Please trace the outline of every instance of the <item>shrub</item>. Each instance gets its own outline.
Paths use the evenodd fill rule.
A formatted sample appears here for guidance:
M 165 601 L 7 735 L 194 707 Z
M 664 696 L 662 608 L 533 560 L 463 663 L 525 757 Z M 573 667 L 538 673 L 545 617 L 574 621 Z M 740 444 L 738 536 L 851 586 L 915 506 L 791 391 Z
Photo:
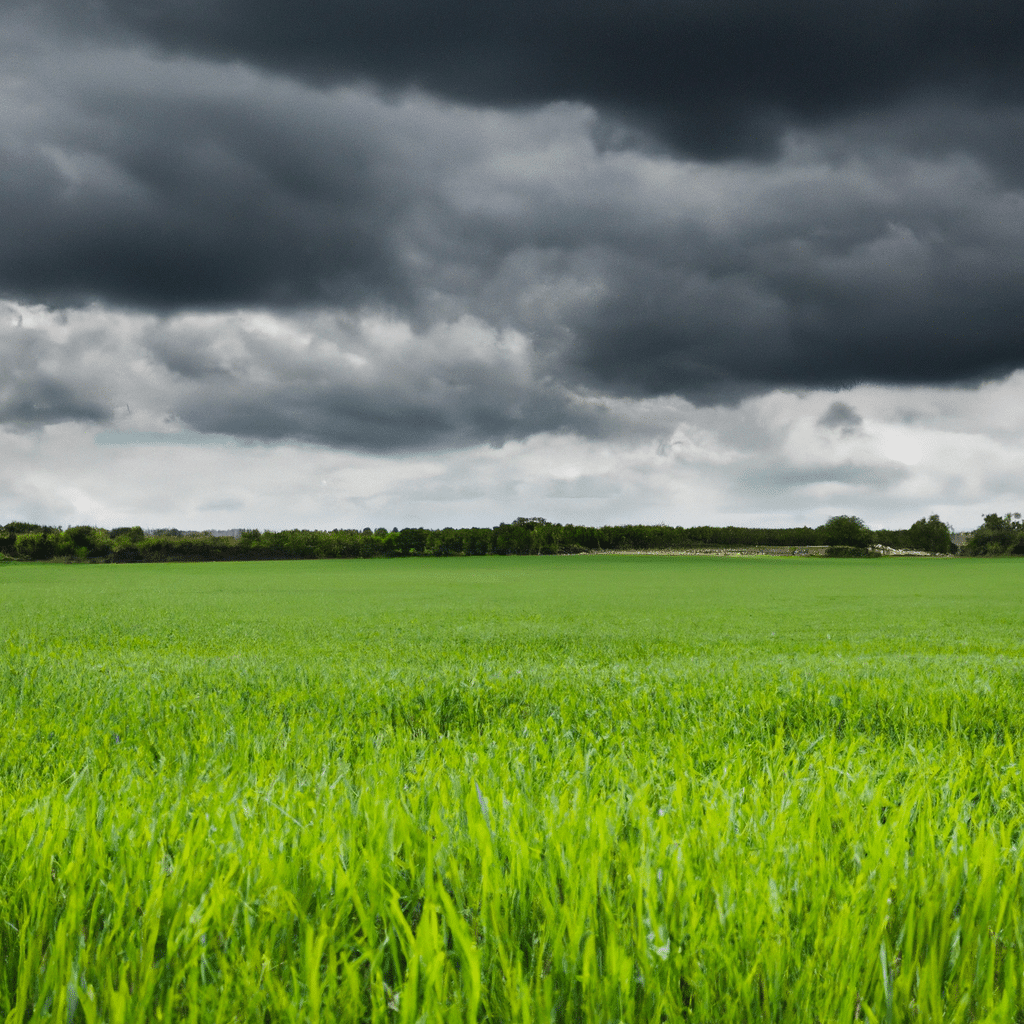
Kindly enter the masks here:
M 822 537 L 826 544 L 833 546 L 861 548 L 867 548 L 872 542 L 874 538 L 872 532 L 858 516 L 834 516 L 828 520 L 822 528 Z

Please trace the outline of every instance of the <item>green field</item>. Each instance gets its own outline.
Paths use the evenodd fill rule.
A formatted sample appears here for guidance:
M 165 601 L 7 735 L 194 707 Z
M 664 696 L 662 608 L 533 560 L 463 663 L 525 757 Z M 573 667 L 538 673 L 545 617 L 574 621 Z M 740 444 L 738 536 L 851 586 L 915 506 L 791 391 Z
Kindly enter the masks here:
M 1018 560 L 575 557 L 73 566 L 0 563 L 0 1021 L 461 1021 L 710 1021 L 1024 1021 L 1024 784 L 1017 756 L 1024 736 L 1024 563 Z

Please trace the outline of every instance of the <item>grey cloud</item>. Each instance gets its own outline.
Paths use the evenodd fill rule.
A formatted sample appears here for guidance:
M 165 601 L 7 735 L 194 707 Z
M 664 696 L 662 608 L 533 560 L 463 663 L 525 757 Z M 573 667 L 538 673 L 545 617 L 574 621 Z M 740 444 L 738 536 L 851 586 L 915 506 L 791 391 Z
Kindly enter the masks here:
M 24 427 L 84 419 L 109 426 L 96 437 L 98 445 L 231 445 L 289 440 L 366 451 L 404 451 L 496 444 L 538 432 L 574 430 L 594 437 L 608 431 L 612 419 L 600 405 L 539 374 L 529 339 L 514 332 L 499 332 L 470 317 L 417 334 L 405 322 L 379 317 L 354 318 L 330 314 L 211 313 L 169 317 L 113 312 L 94 307 L 64 315 L 23 306 L 25 324 L 12 323 L 0 337 L 0 421 Z
M 738 471 L 735 475 L 736 485 L 754 490 L 789 490 L 824 484 L 838 484 L 878 491 L 888 489 L 911 476 L 911 471 L 905 466 L 894 464 L 872 464 L 844 463 L 803 466 L 787 465 L 778 460 L 772 465 Z
M 386 301 L 403 290 L 389 228 L 398 196 L 388 194 L 393 183 L 367 105 L 317 94 L 280 82 L 265 82 L 253 73 L 198 64 L 167 65 L 130 52 L 86 52 L 66 55 L 66 66 L 55 72 L 52 60 L 32 68 L 24 58 L 14 63 L 35 85 L 32 96 L 14 95 L 5 114 L 4 142 L 0 144 L 0 211 L 5 227 L 0 243 L 0 288 L 9 296 L 64 306 L 98 299 L 130 306 L 165 309 L 270 303 Z M 397 191 L 408 202 L 408 183 Z
M 818 419 L 817 424 L 822 427 L 839 431 L 844 434 L 855 434 L 863 423 L 863 417 L 851 406 L 845 402 L 837 401 L 832 403 L 823 415 Z
M 197 506 L 198 511 L 235 511 L 245 508 L 245 501 L 239 498 L 234 498 L 226 497 L 206 502 Z
M 698 401 L 713 402 L 778 386 L 837 387 L 871 380 L 897 383 L 966 381 L 1003 375 L 1024 361 L 1024 299 L 1018 285 L 1024 270 L 1024 194 L 999 188 L 976 163 L 965 159 L 926 162 L 891 153 L 875 163 L 850 153 L 842 164 L 831 165 L 808 153 L 804 165 L 745 172 L 749 188 L 760 191 L 761 207 L 745 210 L 741 195 L 719 231 L 680 223 L 678 257 L 636 245 L 605 256 L 605 293 L 575 319 L 577 346 L 570 357 L 590 384 L 626 394 L 679 393 Z
M 369 87 L 317 87 L 245 66 L 213 63 L 190 54 L 229 54 L 219 43 L 161 34 L 177 15 L 157 3 L 147 28 L 127 9 L 107 4 L 107 15 L 127 33 L 146 32 L 183 56 L 160 59 L 114 35 L 86 46 L 79 37 L 41 36 L 28 20 L 5 54 L 7 97 L 0 120 L 0 294 L 33 302 L 151 311 L 160 322 L 140 344 L 168 413 L 194 429 L 268 440 L 290 437 L 374 449 L 495 442 L 543 430 L 607 431 L 593 397 L 680 395 L 705 406 L 783 387 L 845 387 L 862 381 L 946 383 L 992 379 L 1024 364 L 1024 195 L 1012 173 L 1014 144 L 999 141 L 1022 116 L 1013 89 L 905 98 L 882 109 L 823 104 L 819 126 L 797 130 L 783 117 L 769 157 L 702 162 L 639 145 L 636 135 L 597 145 L 606 111 L 630 105 L 622 97 L 597 109 L 571 102 L 502 110 L 455 106 L 415 91 L 384 93 Z M 84 355 L 105 345 L 98 333 L 47 369 L 41 356 L 6 399 L 9 419 L 35 422 L 104 417 L 128 390 L 88 368 Z M 292 323 L 308 317 L 323 344 L 289 351 L 254 332 L 211 336 L 208 323 L 192 331 L 178 313 L 240 309 L 272 311 Z M 348 353 L 326 324 L 331 309 L 349 323 L 373 312 L 411 326 L 413 339 L 398 358 L 360 342 Z M 460 349 L 455 325 L 471 321 L 490 340 L 515 335 L 527 344 L 517 362 L 490 342 L 479 352 Z M 946 87 L 989 45 L 974 37 Z M 351 78 L 342 63 L 325 67 L 321 83 Z M 941 111 L 954 111 L 956 130 L 942 142 Z M 233 10 L 213 5 L 193 11 L 199 21 Z M 651 24 L 674 16 L 653 4 L 644 8 Z M 600 6 L 593 24 L 613 25 L 617 16 Z M 1008 33 L 1016 14 L 999 7 Z M 700 16 L 718 20 L 720 4 Z
M 230 435 L 220 435 L 179 429 L 159 431 L 117 430 L 106 430 L 98 432 L 94 438 L 94 443 L 101 446 L 109 445 L 131 447 L 145 446 L 228 447 L 238 447 L 242 445 L 238 438 Z
M 1024 182 L 1024 104 L 1019 97 L 987 97 L 972 90 L 913 96 L 880 110 L 860 111 L 839 118 L 815 132 L 818 143 L 825 152 L 831 149 L 838 159 L 852 151 L 882 160 L 897 147 L 900 152 L 929 160 L 938 160 L 951 155 L 971 155 L 1002 187 L 1020 189 Z
M 637 430 L 589 441 L 575 434 L 538 434 L 502 445 L 385 457 L 309 445 L 201 444 L 211 436 L 191 432 L 187 444 L 168 444 L 157 452 L 147 444 L 98 444 L 95 426 L 66 424 L 41 433 L 3 431 L 4 457 L 0 462 L 0 505 L 9 510 L 3 519 L 195 528 L 249 526 L 272 528 L 421 524 L 487 525 L 518 514 L 538 514 L 557 521 L 814 525 L 834 514 L 859 514 L 873 527 L 901 527 L 933 512 L 960 528 L 973 528 L 990 510 L 1021 508 L 1024 456 L 1019 441 L 1024 405 L 1024 373 L 980 389 L 860 387 L 841 396 L 871 427 L 851 438 L 815 426 L 837 396 L 832 392 L 774 393 L 727 407 L 694 408 L 680 399 L 605 400 L 606 413 L 632 423 Z M 893 432 L 920 445 L 920 460 L 904 465 L 891 461 Z M 675 430 L 710 458 L 678 459 L 673 444 L 657 444 Z M 923 414 L 920 427 L 910 434 L 901 415 L 909 400 Z M 244 509 L 205 512 L 200 506 L 243 499 Z M 133 433 L 121 424 L 103 433 Z M 185 379 L 169 375 L 166 380 L 183 387 Z
M 8 317 L 8 324 L 0 324 L 0 424 L 24 428 L 71 421 L 101 423 L 110 419 L 109 382 L 90 365 L 90 351 L 96 339 L 85 336 L 70 344 L 60 344 L 45 332 L 23 327 L 16 317 Z
M 220 369 L 171 392 L 170 410 L 179 421 L 197 430 L 269 441 L 292 439 L 369 451 L 410 450 L 437 447 L 466 447 L 482 442 L 496 444 L 540 431 L 576 428 L 585 433 L 601 432 L 600 415 L 558 383 L 538 378 L 524 337 L 512 346 L 480 322 L 467 321 L 424 335 L 409 334 L 398 341 L 378 343 L 352 328 L 337 330 L 323 323 L 313 325 L 315 343 L 297 348 L 254 333 L 235 336 L 229 369 Z M 168 352 L 165 340 L 157 351 Z
M 41 373 L 30 379 L 20 375 L 11 375 L 0 388 L 0 423 L 29 426 L 69 421 L 104 422 L 110 417 L 110 410 L 87 396 L 77 393 L 75 389 L 60 381 Z
M 135 0 L 46 0 L 42 3 L 21 0 L 22 11 L 42 11 L 49 23 L 102 38 L 145 40 L 169 54 L 201 55 L 225 62 L 242 61 L 319 85 L 369 81 L 390 89 L 418 88 L 458 102 L 518 108 L 562 100 L 586 103 L 657 134 L 684 151 L 709 156 L 770 153 L 787 125 L 821 123 L 843 113 L 890 105 L 896 98 L 942 90 L 1021 99 L 1023 82 L 1024 12 L 1017 0 L 989 0 L 982 8 L 969 0 L 863 0 L 845 5 L 795 0 L 767 4 L 746 0 L 601 0 L 584 6 L 564 0 L 523 0 L 514 4 L 481 4 L 472 0 L 380 0 L 371 4 L 342 0 L 311 0 L 300 5 L 279 0 L 156 0 L 142 5 Z

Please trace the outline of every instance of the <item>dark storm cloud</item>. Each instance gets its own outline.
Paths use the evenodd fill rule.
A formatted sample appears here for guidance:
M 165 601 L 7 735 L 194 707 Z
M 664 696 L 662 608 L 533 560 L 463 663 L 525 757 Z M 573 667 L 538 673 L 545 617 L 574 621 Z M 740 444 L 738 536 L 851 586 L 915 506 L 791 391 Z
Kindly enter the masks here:
M 150 406 L 191 429 L 269 440 L 293 438 L 375 450 L 496 442 L 565 428 L 594 436 L 611 429 L 595 399 L 678 395 L 707 406 L 778 388 L 983 380 L 1024 365 L 1024 175 L 1017 53 L 1022 7 L 919 4 L 778 6 L 598 3 L 572 19 L 561 5 L 451 6 L 156 4 L 78 4 L 59 27 L 55 2 L 6 21 L 0 34 L 0 297 L 82 308 L 95 301 L 97 319 L 126 308 L 157 315 L 130 350 L 156 374 Z M 102 418 L 133 394 L 88 361 L 105 345 L 102 326 L 66 346 L 44 336 L 31 351 L 5 338 L 6 420 L 24 424 Z M 177 315 L 199 310 L 271 310 L 283 332 L 302 329 L 312 341 L 280 343 L 200 318 L 189 328 Z M 398 349 L 333 331 L 327 309 L 349 323 L 380 315 L 409 331 Z M 511 356 L 505 337 L 523 341 Z
M 358 112 L 281 84 L 254 98 L 246 89 L 255 79 L 202 65 L 181 69 L 114 52 L 70 59 L 60 72 L 36 71 L 41 89 L 23 100 L 32 119 L 8 115 L 16 124 L 0 144 L 0 285 L 5 295 L 59 305 L 99 300 L 155 308 L 254 303 L 292 304 L 312 300 L 350 302 L 391 296 L 396 288 L 395 261 L 385 227 L 390 219 L 386 169 L 372 166 L 370 131 Z
M 677 392 L 701 403 L 733 399 L 775 386 L 836 387 L 870 381 L 893 383 L 951 383 L 999 377 L 1024 363 L 1024 296 L 1019 287 L 1024 264 L 1020 247 L 977 249 L 964 236 L 928 241 L 901 224 L 878 229 L 878 235 L 835 252 L 796 237 L 749 241 L 733 267 L 712 275 L 699 265 L 664 265 L 646 259 L 612 260 L 609 295 L 584 312 L 576 324 L 578 344 L 569 358 L 593 386 L 628 395 Z
M 869 381 L 893 383 L 970 381 L 1001 376 L 1024 362 L 1024 195 L 1001 184 L 979 161 L 964 154 L 925 159 L 891 148 L 867 156 L 849 150 L 841 156 L 805 139 L 793 139 L 786 157 L 770 167 L 748 165 L 678 175 L 676 197 L 663 196 L 663 224 L 614 236 L 615 217 L 596 218 L 579 236 L 592 240 L 591 273 L 601 284 L 590 301 L 563 314 L 575 341 L 563 348 L 563 359 L 592 387 L 623 395 L 678 393 L 701 403 L 731 400 L 776 386 L 837 387 Z
M 583 5 L 573 0 L 530 0 L 495 5 L 471 0 L 377 0 L 371 3 L 348 0 L 96 0 L 45 0 L 39 7 L 79 30 L 144 38 L 171 54 L 197 54 L 223 61 L 239 60 L 319 84 L 366 81 L 397 89 L 413 87 L 468 104 L 511 107 L 565 100 L 582 102 L 653 132 L 681 150 L 709 157 L 770 152 L 787 122 L 813 123 L 923 91 L 965 89 L 977 94 L 1020 97 L 1024 73 L 1024 5 L 1015 0 L 860 0 L 854 3 L 823 3 L 817 0 L 597 0 Z
M 922 96 L 879 110 L 864 111 L 837 120 L 815 134 L 824 151 L 832 150 L 841 159 L 844 153 L 858 152 L 867 155 L 891 152 L 895 143 L 903 153 L 926 159 L 940 159 L 951 154 L 970 154 L 1005 187 L 1020 189 L 1024 184 L 1024 103 L 991 99 L 987 102 L 968 91 L 959 96 L 950 94 Z

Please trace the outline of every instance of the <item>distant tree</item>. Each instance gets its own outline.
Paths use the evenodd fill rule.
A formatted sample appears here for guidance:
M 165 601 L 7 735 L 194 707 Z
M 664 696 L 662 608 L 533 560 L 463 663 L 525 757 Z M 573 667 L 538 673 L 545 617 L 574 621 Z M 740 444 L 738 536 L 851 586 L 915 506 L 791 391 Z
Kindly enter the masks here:
M 382 538 L 375 536 L 370 530 L 364 530 L 360 538 L 359 545 L 359 557 L 364 558 L 369 558 L 382 557 L 387 553 Z
M 143 529 L 139 526 L 134 526 L 130 527 L 120 527 L 109 530 L 111 539 L 134 543 L 142 541 L 145 535 Z
M 523 555 L 531 553 L 531 544 L 532 534 L 536 523 L 535 519 L 520 517 L 511 524 L 501 523 L 494 531 L 493 549 L 496 554 L 505 555 Z
M 88 547 L 92 542 L 97 529 L 90 526 L 83 525 L 68 527 L 63 533 L 63 540 L 74 547 Z
M 922 518 L 914 523 L 908 530 L 908 538 L 912 547 L 917 550 L 926 551 L 939 554 L 948 554 L 952 549 L 952 538 L 949 526 L 941 521 L 937 515 L 933 514 L 927 520 Z
M 56 546 L 50 557 L 55 556 L 79 561 L 89 559 L 103 558 L 112 550 L 112 542 L 106 529 L 84 525 L 70 527 L 55 535 Z
M 832 516 L 822 527 L 822 538 L 828 546 L 841 547 L 867 548 L 874 540 L 872 532 L 858 516 Z
M 46 535 L 57 531 L 58 527 L 47 526 L 24 522 L 16 521 L 8 522 L 3 528 L 5 532 L 16 535 L 30 534 L 34 534 L 38 533 Z
M 53 558 L 57 553 L 57 534 L 53 531 L 36 533 L 21 533 L 17 534 L 16 553 L 17 557 L 29 560 L 45 560 Z
M 993 514 L 986 515 L 983 525 L 976 529 L 965 547 L 965 554 L 976 556 L 1019 555 L 1024 554 L 1024 521 L 1019 513 L 1009 513 L 1004 516 Z
M 463 531 L 463 550 L 466 555 L 484 556 L 491 550 L 493 536 L 492 531 L 487 528 L 470 528 Z

